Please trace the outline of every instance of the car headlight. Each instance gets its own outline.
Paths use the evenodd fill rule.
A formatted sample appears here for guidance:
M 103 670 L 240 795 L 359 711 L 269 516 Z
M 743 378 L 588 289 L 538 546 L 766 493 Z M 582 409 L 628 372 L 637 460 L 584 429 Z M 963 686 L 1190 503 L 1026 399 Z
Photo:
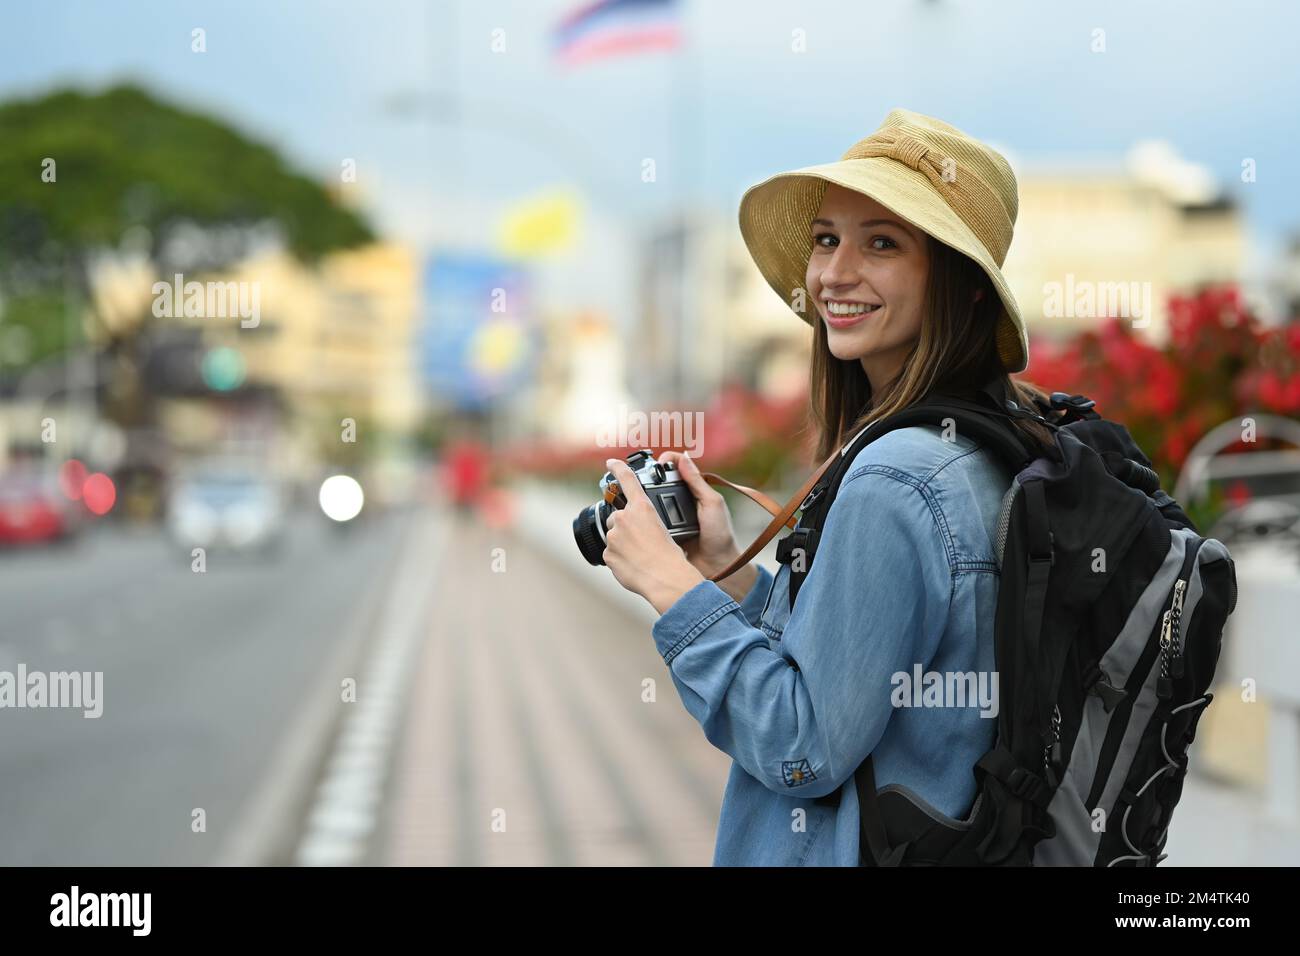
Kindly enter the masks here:
M 185 503 L 174 509 L 172 522 L 174 531 L 180 539 L 200 545 L 208 544 L 215 534 L 217 526 L 217 515 L 208 507 L 195 503 Z
M 271 522 L 271 517 L 266 507 L 255 505 L 240 505 L 228 509 L 224 516 L 223 525 L 226 536 L 233 544 L 244 545 L 253 542 L 266 532 Z

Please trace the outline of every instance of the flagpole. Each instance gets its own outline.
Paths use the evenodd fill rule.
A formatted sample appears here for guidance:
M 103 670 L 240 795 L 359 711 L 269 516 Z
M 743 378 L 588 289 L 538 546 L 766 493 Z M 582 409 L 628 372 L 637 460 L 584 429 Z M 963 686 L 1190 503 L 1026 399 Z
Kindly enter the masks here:
M 688 0 L 676 0 L 680 5 L 679 28 L 682 33 L 673 68 L 673 87 L 670 105 L 673 131 L 677 205 L 673 219 L 682 232 L 682 266 L 679 278 L 679 305 L 674 326 L 673 403 L 694 399 L 695 382 L 690 357 L 690 344 L 698 327 L 698 277 L 695 232 L 692 214 L 693 187 L 695 171 L 693 167 L 694 121 L 691 86 L 693 77 L 692 43 L 688 17 Z

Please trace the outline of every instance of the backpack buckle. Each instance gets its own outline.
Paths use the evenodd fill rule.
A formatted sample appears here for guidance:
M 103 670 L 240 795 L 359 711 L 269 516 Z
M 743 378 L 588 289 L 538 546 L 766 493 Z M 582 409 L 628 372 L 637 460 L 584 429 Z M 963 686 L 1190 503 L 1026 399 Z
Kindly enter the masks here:
M 812 488 L 799 507 L 800 512 L 806 511 L 820 496 L 826 488 L 819 483 Z
M 1050 402 L 1052 407 L 1059 410 L 1068 408 L 1072 408 L 1080 412 L 1087 411 L 1095 406 L 1096 402 L 1080 394 L 1069 395 L 1060 391 L 1051 393 Z
M 1007 776 L 1006 783 L 1013 794 L 1018 797 L 1032 803 L 1041 808 L 1046 808 L 1052 795 L 1048 786 L 1044 780 L 1022 767 L 1017 767 Z
M 1005 404 L 1005 411 L 1010 417 L 1020 419 L 1028 419 L 1036 421 L 1048 426 L 1053 426 L 1055 423 L 1048 420 L 1041 415 L 1033 411 L 1029 408 L 1018 404 L 1013 400 L 1008 399 Z
M 1126 690 L 1113 686 L 1104 674 L 1090 689 L 1090 692 L 1101 699 L 1103 708 L 1106 713 L 1110 713 L 1122 701 L 1128 696 Z
M 782 564 L 790 564 L 794 559 L 796 550 L 803 549 L 806 562 L 815 550 L 819 533 L 818 529 L 795 529 L 778 541 L 776 551 L 776 560 Z

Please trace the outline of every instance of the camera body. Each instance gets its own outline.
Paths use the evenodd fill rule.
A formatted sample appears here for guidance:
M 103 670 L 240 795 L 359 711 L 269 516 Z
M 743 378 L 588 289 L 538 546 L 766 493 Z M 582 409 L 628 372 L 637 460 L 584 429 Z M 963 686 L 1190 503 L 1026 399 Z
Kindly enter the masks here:
M 699 529 L 695 498 L 674 464 L 657 462 L 649 449 L 643 449 L 626 456 L 625 460 L 653 505 L 671 537 L 680 540 L 698 535 Z M 582 510 L 573 523 L 575 541 L 584 558 L 592 565 L 603 565 L 608 527 L 606 523 L 612 511 L 626 507 L 627 500 L 615 476 L 608 471 L 599 481 L 602 500 Z

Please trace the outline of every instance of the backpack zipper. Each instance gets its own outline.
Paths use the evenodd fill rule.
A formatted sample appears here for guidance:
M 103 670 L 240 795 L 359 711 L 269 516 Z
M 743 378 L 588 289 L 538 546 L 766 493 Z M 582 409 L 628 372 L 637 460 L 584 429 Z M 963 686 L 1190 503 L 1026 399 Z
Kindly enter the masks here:
M 1187 579 L 1181 578 L 1175 582 L 1170 608 L 1164 612 L 1162 620 L 1161 647 L 1161 676 L 1158 682 L 1158 696 L 1162 699 L 1168 699 L 1172 694 L 1172 680 L 1183 677 L 1183 659 L 1179 642 L 1181 626 L 1181 615 L 1187 583 Z
M 1049 785 L 1053 790 L 1058 786 L 1060 781 L 1056 771 L 1060 764 L 1062 756 L 1062 750 L 1060 740 L 1061 715 L 1058 703 L 1054 708 L 1051 724 L 1052 741 L 1044 748 L 1044 775 Z
M 1098 766 L 1085 806 L 1089 813 L 1096 808 L 1111 772 L 1130 718 L 1133 705 L 1155 662 L 1153 651 L 1160 654 L 1162 671 L 1157 681 L 1157 693 L 1162 698 L 1172 695 L 1172 684 L 1165 668 L 1170 665 L 1172 656 L 1170 651 L 1178 646 L 1176 626 L 1180 628 L 1183 599 L 1200 547 L 1206 539 L 1199 537 L 1187 544 L 1187 550 L 1179 576 L 1171 588 L 1166 608 L 1159 618 L 1159 637 L 1156 646 L 1148 645 L 1131 673 L 1124 687 L 1126 695 L 1113 714 L 1102 744 Z M 1180 656 L 1174 666 L 1178 674 L 1182 673 L 1182 661 Z M 1178 617 L 1173 616 L 1175 604 L 1178 609 Z M 1161 693 L 1167 686 L 1169 693 Z

